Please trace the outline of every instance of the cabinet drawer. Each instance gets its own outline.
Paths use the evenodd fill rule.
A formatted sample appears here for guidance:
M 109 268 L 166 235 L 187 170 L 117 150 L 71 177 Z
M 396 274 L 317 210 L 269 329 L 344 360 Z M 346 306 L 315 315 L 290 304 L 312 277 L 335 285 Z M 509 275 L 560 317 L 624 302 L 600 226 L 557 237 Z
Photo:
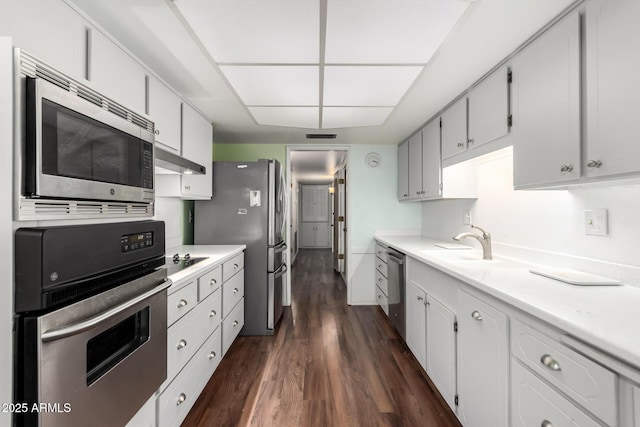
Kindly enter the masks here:
M 236 305 L 240 299 L 244 296 L 244 275 L 242 272 L 232 277 L 222 285 L 222 317 L 225 318 Z
M 171 325 L 197 305 L 197 289 L 194 282 L 192 282 L 172 294 L 168 295 L 167 302 L 167 325 Z
M 222 325 L 222 332 L 223 354 L 224 356 L 242 328 L 244 324 L 244 298 L 242 298 L 227 317 L 224 318 Z
M 220 287 L 222 283 L 222 269 L 219 265 L 211 271 L 201 276 L 198 280 L 198 294 L 200 302 L 210 294 Z
M 376 244 L 376 250 L 375 248 L 376 255 L 379 259 L 386 263 L 387 261 L 386 248 L 383 246 L 379 244 Z
M 388 285 L 387 278 L 381 274 L 379 270 L 376 270 L 375 274 L 376 280 L 376 286 L 383 292 L 385 296 L 388 296 Z
M 379 305 L 388 317 L 388 299 L 387 297 L 379 287 L 376 287 L 376 293 L 377 301 Z
M 617 376 L 612 372 L 546 336 L 520 321 L 515 319 L 512 330 L 512 354 L 532 370 L 568 396 L 610 425 L 617 425 L 617 405 L 616 401 L 617 387 Z
M 167 377 L 170 381 L 184 366 L 193 355 L 211 331 L 206 325 L 209 313 L 208 304 L 203 302 L 184 316 L 169 328 L 167 332 Z
M 206 384 L 222 359 L 222 327 L 218 327 L 207 340 L 200 349 L 194 358 L 200 358 L 206 360 L 206 371 L 201 373 L 204 379 L 204 384 Z
M 198 307 L 199 315 L 198 327 L 205 331 L 209 332 L 215 329 L 220 323 L 222 319 L 222 292 L 221 288 L 219 288 L 201 302 Z
M 514 359 L 512 357 L 512 426 L 517 427 L 543 426 L 564 427 L 597 427 L 601 425 L 587 415 L 572 403 L 559 394 L 530 372 Z
M 387 277 L 387 263 L 378 258 L 376 258 L 376 269 L 385 277 Z
M 244 265 L 244 253 L 243 253 L 223 263 L 222 270 L 222 274 L 223 282 L 225 282 L 242 269 Z

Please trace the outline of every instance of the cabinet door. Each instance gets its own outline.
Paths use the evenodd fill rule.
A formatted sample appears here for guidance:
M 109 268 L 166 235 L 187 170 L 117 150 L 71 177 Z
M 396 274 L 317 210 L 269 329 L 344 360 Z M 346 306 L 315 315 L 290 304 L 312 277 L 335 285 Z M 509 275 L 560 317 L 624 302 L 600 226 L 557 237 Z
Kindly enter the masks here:
M 426 370 L 429 376 L 449 406 L 455 411 L 456 377 L 455 363 L 456 359 L 456 346 L 455 317 L 454 313 L 436 299 L 428 295 L 426 311 Z
M 306 222 L 300 224 L 300 247 L 315 247 L 315 229 L 316 223 Z
M 467 149 L 467 98 L 463 97 L 443 113 L 441 118 L 442 122 L 442 160 L 446 159 L 463 152 Z
M 459 315 L 458 320 L 458 393 L 459 397 L 458 415 L 464 425 L 483 427 L 508 427 L 508 335 L 506 315 L 495 308 L 464 292 L 458 292 Z
M 426 293 L 412 282 L 408 282 L 406 290 L 406 343 L 422 367 L 426 370 L 426 312 L 425 307 L 426 297 Z
M 398 200 L 405 200 L 409 198 L 409 148 L 408 141 L 405 141 L 398 146 Z
M 509 131 L 508 118 L 509 113 L 508 68 L 505 66 L 495 72 L 470 91 L 468 95 L 468 136 L 469 147 L 474 148 L 486 143 L 507 135 Z
M 182 175 L 182 191 L 186 198 L 203 199 L 210 199 L 212 195 L 212 187 L 213 129 L 208 120 L 204 118 L 188 105 L 183 104 L 182 109 L 182 156 L 205 166 L 207 170 L 205 175 Z
M 315 246 L 325 248 L 330 247 L 329 230 L 329 223 L 325 222 L 320 223 L 316 223 L 315 240 Z
M 575 180 L 580 178 L 580 27 L 580 18 L 577 11 L 564 19 L 543 34 L 516 57 L 513 62 L 513 81 L 512 86 L 514 103 L 513 107 L 514 123 L 514 187 L 538 186 L 551 183 Z
M 419 131 L 409 139 L 408 143 L 409 161 L 409 199 L 415 199 L 423 197 L 422 178 L 422 132 Z
M 159 80 L 153 76 L 149 76 L 148 93 L 148 99 L 149 115 L 155 124 L 155 140 L 156 144 L 161 144 L 161 148 L 180 154 L 181 148 L 180 138 L 181 128 L 181 101 L 179 97 Z
M 90 57 L 89 78 L 96 90 L 100 92 L 107 97 L 138 113 L 145 113 L 146 93 L 145 86 L 146 72 L 138 63 L 118 46 L 98 30 L 92 29 L 90 37 L 91 42 Z
M 640 38 L 640 27 L 637 23 L 637 18 L 640 14 L 640 3 L 636 0 L 619 0 L 615 1 L 593 0 L 587 3 L 586 15 L 587 117 L 587 155 L 585 156 L 587 176 L 593 177 L 628 173 L 640 171 L 640 145 L 637 141 L 637 121 L 640 108 L 640 80 L 637 73 L 640 68 L 640 50 L 637 43 Z
M 440 137 L 440 121 L 437 119 L 429 123 L 422 131 L 423 138 L 422 147 L 422 186 L 425 196 L 429 198 L 437 197 L 441 195 L 441 160 Z

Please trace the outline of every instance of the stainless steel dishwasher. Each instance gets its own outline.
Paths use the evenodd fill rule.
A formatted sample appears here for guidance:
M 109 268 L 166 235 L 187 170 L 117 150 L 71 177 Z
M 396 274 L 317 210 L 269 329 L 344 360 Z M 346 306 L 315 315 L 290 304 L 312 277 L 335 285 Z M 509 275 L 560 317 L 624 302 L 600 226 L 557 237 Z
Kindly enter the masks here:
M 388 248 L 386 252 L 387 256 L 388 280 L 388 295 L 389 317 L 391 321 L 404 340 L 405 338 L 406 321 L 405 318 L 405 254 L 392 249 Z

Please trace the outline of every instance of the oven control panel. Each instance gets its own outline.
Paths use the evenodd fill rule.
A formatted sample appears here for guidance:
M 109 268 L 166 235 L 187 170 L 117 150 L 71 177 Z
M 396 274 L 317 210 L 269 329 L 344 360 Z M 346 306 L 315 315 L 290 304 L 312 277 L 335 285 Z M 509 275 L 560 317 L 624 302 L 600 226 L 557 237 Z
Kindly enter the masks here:
M 153 246 L 154 242 L 154 232 L 144 232 L 142 233 L 138 233 L 126 235 L 121 236 L 121 249 L 123 253 L 137 250 L 142 249 Z

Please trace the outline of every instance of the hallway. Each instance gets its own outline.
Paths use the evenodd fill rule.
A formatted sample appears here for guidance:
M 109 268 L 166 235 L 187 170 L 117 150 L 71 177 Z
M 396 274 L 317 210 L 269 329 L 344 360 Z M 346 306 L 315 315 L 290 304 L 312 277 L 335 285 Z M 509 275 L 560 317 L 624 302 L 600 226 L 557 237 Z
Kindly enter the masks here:
M 187 426 L 234 426 L 238 425 L 275 426 L 460 426 L 453 414 L 432 392 L 419 366 L 404 343 L 377 306 L 347 306 L 346 301 L 346 288 L 341 277 L 333 272 L 331 250 L 301 250 L 292 269 L 292 307 L 286 307 L 275 337 L 239 337 L 226 355 L 183 424 Z

